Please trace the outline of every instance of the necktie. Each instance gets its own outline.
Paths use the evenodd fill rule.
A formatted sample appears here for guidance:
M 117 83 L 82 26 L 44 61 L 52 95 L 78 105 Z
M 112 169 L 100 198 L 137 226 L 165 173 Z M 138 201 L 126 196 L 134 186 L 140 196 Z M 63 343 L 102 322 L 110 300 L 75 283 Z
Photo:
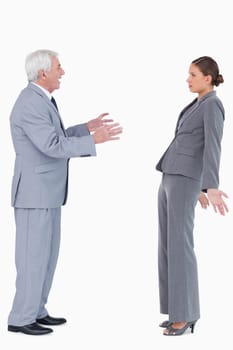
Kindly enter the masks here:
M 54 97 L 53 98 L 52 96 L 51 101 L 54 105 L 57 111 L 58 111 L 58 109 L 56 101 Z M 64 133 L 65 133 L 63 125 L 59 116 L 60 125 Z
M 54 98 L 53 96 L 51 99 L 51 101 L 54 105 L 57 110 L 58 110 L 57 104 L 55 99 Z

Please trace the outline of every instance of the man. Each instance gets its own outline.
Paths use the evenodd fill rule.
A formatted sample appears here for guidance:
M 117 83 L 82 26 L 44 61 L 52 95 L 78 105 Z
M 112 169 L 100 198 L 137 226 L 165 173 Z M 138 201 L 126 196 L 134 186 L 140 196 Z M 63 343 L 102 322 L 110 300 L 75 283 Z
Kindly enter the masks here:
M 27 55 L 25 67 L 29 84 L 22 91 L 17 99 L 10 116 L 11 133 L 16 155 L 14 173 L 12 184 L 12 195 L 11 202 L 15 212 L 16 236 L 16 268 L 17 272 L 16 291 L 11 312 L 8 318 L 8 331 L 34 335 L 39 335 L 51 333 L 52 329 L 42 325 L 51 326 L 59 325 L 66 322 L 65 318 L 51 317 L 45 307 L 52 283 L 58 256 L 60 240 L 60 228 L 61 206 L 66 204 L 68 180 L 68 165 L 70 157 L 96 156 L 96 144 L 118 139 L 122 129 L 118 123 L 114 123 L 112 119 L 106 119 L 107 113 L 103 113 L 97 118 L 89 121 L 85 124 L 78 125 L 65 129 L 54 99 L 51 94 L 55 89 L 59 89 L 61 76 L 65 73 L 59 61 L 57 53 L 49 50 L 39 50 Z

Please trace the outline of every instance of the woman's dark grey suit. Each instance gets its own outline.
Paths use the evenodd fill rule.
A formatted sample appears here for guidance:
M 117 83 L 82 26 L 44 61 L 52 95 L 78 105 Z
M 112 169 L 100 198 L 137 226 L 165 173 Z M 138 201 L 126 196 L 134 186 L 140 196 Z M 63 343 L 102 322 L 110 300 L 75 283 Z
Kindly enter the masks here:
M 177 123 L 174 138 L 155 168 L 163 173 L 158 193 L 159 234 L 158 243 L 158 257 L 160 304 L 160 313 L 169 314 L 169 321 L 193 321 L 200 318 L 198 279 L 197 265 L 194 247 L 193 233 L 195 208 L 200 191 L 212 188 L 219 188 L 219 171 L 221 151 L 221 144 L 225 114 L 221 100 L 216 96 L 216 92 L 212 91 L 201 98 L 193 101 L 180 113 Z

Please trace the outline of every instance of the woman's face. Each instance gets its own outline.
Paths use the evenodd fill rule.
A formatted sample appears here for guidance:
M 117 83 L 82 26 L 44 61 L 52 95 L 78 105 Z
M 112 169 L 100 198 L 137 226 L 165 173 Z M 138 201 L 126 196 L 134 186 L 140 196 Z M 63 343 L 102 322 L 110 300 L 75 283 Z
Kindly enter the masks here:
M 195 64 L 191 64 L 189 70 L 189 75 L 187 79 L 188 86 L 191 92 L 200 94 L 198 95 L 201 96 L 202 96 L 209 92 L 209 91 L 213 89 L 213 87 L 211 83 L 212 79 L 210 75 L 206 75 L 206 77 Z

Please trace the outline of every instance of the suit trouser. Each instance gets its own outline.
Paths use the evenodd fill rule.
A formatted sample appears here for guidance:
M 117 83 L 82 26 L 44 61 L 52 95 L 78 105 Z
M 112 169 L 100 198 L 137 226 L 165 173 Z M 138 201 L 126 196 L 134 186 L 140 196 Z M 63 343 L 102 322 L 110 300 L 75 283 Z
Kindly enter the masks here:
M 200 190 L 200 182 L 184 176 L 164 174 L 159 188 L 158 197 L 159 230 L 158 241 L 158 258 L 159 280 L 160 312 L 169 315 L 169 320 L 173 322 L 178 321 L 193 321 L 199 319 L 200 315 L 199 298 L 197 265 L 194 247 L 193 233 L 195 208 Z
M 21 326 L 33 323 L 36 319 L 45 317 L 48 313 L 45 307 L 51 286 L 57 262 L 60 243 L 60 230 L 61 208 L 41 209 L 27 209 L 15 208 L 16 238 L 15 259 L 17 275 L 16 282 L 16 291 L 11 312 L 8 318 L 8 324 L 17 326 Z

